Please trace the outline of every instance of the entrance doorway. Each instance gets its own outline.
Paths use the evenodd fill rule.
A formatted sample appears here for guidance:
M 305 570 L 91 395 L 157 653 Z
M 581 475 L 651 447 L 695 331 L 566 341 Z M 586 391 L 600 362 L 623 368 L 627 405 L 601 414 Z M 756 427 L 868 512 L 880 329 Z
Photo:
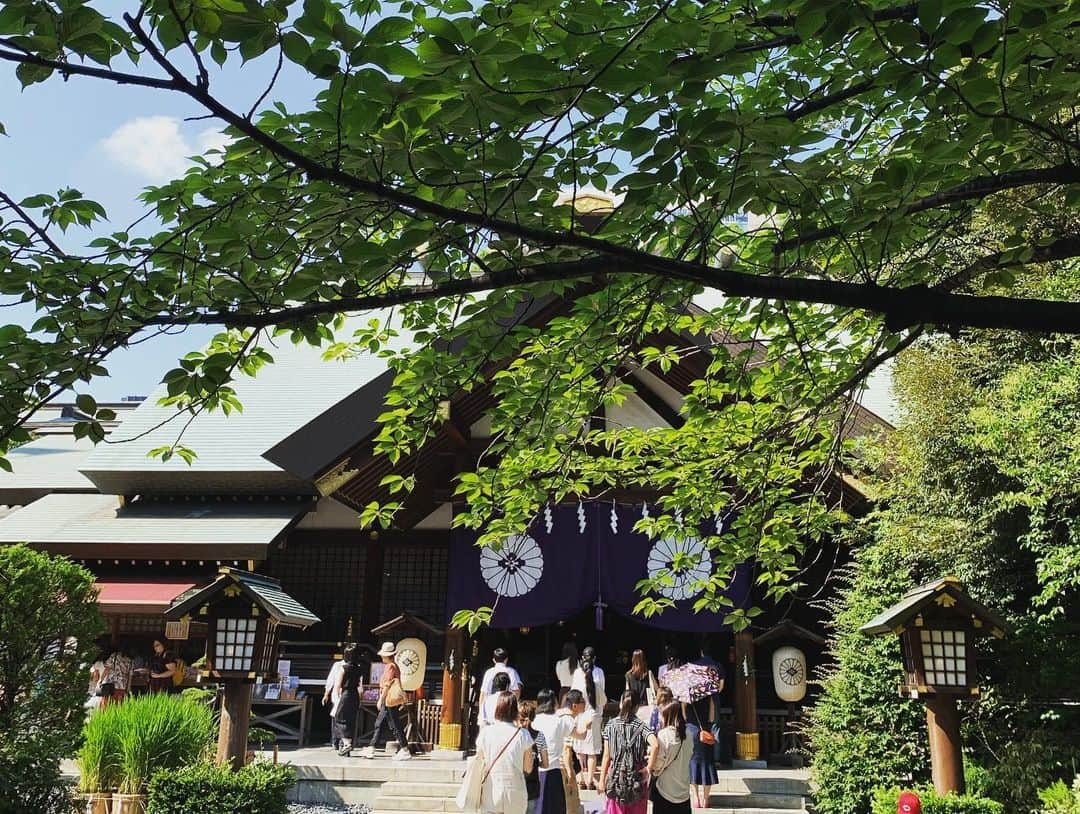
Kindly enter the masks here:
M 575 642 L 579 652 L 587 646 L 595 647 L 598 665 L 605 672 L 607 697 L 617 701 L 625 686 L 624 674 L 629 670 L 631 655 L 635 649 L 642 649 L 654 674 L 665 661 L 665 647 L 672 644 L 685 662 L 698 657 L 702 640 L 706 641 L 713 658 L 723 666 L 727 675 L 731 674 L 730 656 L 734 637 L 727 631 L 706 635 L 661 630 L 609 611 L 605 612 L 603 631 L 597 631 L 595 609 L 589 608 L 564 621 L 535 628 L 485 629 L 478 639 L 478 654 L 473 666 L 478 683 L 483 673 L 492 664 L 491 653 L 500 646 L 510 653 L 510 664 L 519 671 L 524 685 L 523 698 L 532 699 L 543 688 L 558 689 L 554 666 L 566 642 Z M 721 706 L 731 706 L 730 681 L 726 681 L 721 698 Z

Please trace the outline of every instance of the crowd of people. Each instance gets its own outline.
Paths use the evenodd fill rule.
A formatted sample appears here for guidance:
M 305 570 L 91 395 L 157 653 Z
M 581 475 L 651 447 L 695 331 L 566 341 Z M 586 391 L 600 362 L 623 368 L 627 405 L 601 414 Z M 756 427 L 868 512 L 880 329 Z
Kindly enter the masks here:
M 522 681 L 502 648 L 494 650 L 493 663 L 482 678 L 479 697 L 477 755 L 484 772 L 481 808 L 483 814 L 561 814 L 576 811 L 579 790 L 598 789 L 605 795 L 605 814 L 644 814 L 651 799 L 655 814 L 685 814 L 692 808 L 707 808 L 711 789 L 717 780 L 714 749 L 719 697 L 713 693 L 691 704 L 678 702 L 664 682 L 665 672 L 683 664 L 673 647 L 666 651 L 667 662 L 654 675 L 642 650 L 634 650 L 616 715 L 604 722 L 607 680 L 591 646 L 579 652 L 573 643 L 567 643 L 555 668 L 559 690 L 540 689 L 535 702 L 521 702 Z M 693 663 L 714 668 L 721 680 L 716 691 L 722 690 L 723 668 L 702 649 Z
M 91 665 L 86 708 L 91 711 L 122 702 L 138 683 L 143 684 L 149 692 L 170 692 L 178 684 L 177 677 L 182 678 L 183 663 L 167 646 L 162 639 L 152 641 L 151 652 L 145 656 L 131 643 L 123 643 L 114 648 L 101 641 L 99 658 Z

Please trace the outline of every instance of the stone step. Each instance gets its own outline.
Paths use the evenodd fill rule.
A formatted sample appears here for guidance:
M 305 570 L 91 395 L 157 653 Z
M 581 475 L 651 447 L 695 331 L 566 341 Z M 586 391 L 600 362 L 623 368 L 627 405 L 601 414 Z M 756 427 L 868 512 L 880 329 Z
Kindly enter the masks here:
M 391 789 L 384 787 L 373 803 L 374 814 L 387 814 L 391 812 L 458 812 L 454 798 L 456 786 L 450 794 L 448 789 L 433 789 L 434 794 L 424 795 L 421 788 Z M 800 797 L 793 797 L 762 795 L 711 795 L 709 810 L 720 812 L 739 812 L 743 814 L 757 814 L 761 812 L 793 814 L 797 812 L 805 812 L 805 800 Z
M 790 814 L 794 811 L 805 813 L 805 809 L 795 810 L 788 808 L 747 808 L 712 807 L 705 809 L 693 809 L 702 814 Z M 396 808 L 384 807 L 377 800 L 371 814 L 413 814 L 418 809 L 410 808 Z M 451 801 L 452 808 L 442 810 L 458 812 L 458 810 Z
M 310 765 L 295 766 L 298 780 L 333 782 L 374 783 L 401 782 L 446 783 L 459 784 L 465 773 L 465 763 L 447 764 L 425 761 L 419 758 L 408 761 L 395 762 L 387 759 L 369 760 L 354 757 L 339 765 L 314 766 Z
M 710 797 L 711 806 L 718 808 L 734 808 L 742 810 L 750 808 L 762 808 L 792 811 L 799 811 L 805 809 L 806 799 L 800 795 L 749 793 L 714 793 Z M 443 782 L 423 782 L 410 780 L 402 782 L 389 782 L 382 787 L 379 797 L 381 800 L 403 798 L 411 799 L 420 798 L 437 798 L 454 800 L 461 783 Z M 593 795 L 586 795 L 584 799 L 592 799 Z
M 381 791 L 381 796 L 392 797 L 438 797 L 451 799 L 455 798 L 460 787 L 460 782 L 435 782 L 416 780 L 410 780 L 401 782 L 394 781 L 384 784 Z

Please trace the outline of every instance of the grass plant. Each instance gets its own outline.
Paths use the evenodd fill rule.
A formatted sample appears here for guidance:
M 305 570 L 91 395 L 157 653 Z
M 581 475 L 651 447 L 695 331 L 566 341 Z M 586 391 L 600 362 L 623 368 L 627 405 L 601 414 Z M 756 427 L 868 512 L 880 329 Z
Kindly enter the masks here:
M 151 777 L 157 770 L 177 768 L 195 763 L 207 756 L 214 738 L 215 724 L 213 711 L 204 704 L 172 695 L 158 694 L 129 699 L 117 707 L 117 735 L 119 743 L 119 775 L 118 792 L 132 794 L 143 794 Z
M 79 769 L 79 792 L 103 792 L 115 789 L 119 781 L 119 765 L 120 741 L 118 732 L 119 706 L 113 705 L 98 710 L 87 720 L 83 728 L 82 744 L 77 755 L 76 761 Z

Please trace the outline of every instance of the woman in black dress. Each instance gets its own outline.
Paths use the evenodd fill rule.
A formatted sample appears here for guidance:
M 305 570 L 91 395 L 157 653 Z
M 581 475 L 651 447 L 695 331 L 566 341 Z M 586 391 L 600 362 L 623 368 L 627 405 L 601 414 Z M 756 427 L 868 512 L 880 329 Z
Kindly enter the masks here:
M 348 757 L 351 753 L 356 720 L 360 705 L 359 687 L 362 679 L 362 673 L 359 663 L 359 652 L 355 644 L 347 644 L 343 652 L 344 669 L 339 673 L 337 687 L 340 698 L 333 712 L 333 739 L 340 742 L 339 755 Z

